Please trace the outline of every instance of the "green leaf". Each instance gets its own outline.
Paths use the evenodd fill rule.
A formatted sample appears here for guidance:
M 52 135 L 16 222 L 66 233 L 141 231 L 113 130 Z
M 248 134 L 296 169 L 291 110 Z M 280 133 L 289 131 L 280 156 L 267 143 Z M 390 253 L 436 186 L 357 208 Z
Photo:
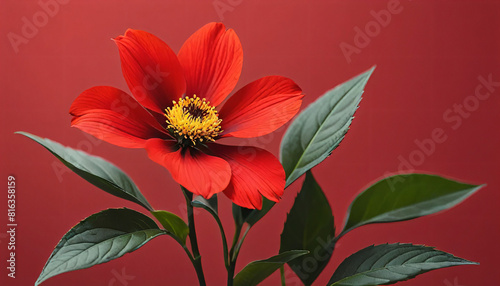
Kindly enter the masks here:
M 458 204 L 482 187 L 481 186 L 466 184 L 450 180 L 436 175 L 416 174 L 407 174 L 405 175 L 397 175 L 386 178 L 376 183 L 357 196 L 349 208 L 343 234 L 355 228 L 366 224 L 377 223 L 383 223 L 407 220 L 435 213 L 452 207 Z
M 281 161 L 287 176 L 286 186 L 288 186 L 303 174 L 327 158 L 335 148 L 339 146 L 349 128 L 355 112 L 358 107 L 365 86 L 374 68 L 371 69 L 336 87 L 328 91 L 305 109 L 300 114 L 289 126 L 282 140 L 280 152 Z
M 79 223 L 66 233 L 56 247 L 48 260 L 35 284 L 35 286 L 50 278 L 59 274 L 75 270 L 87 268 L 99 264 L 118 258 L 141 247 L 153 238 L 167 233 L 159 228 L 152 219 L 136 211 L 129 209 L 108 209 L 90 216 Z
M 195 197 L 191 204 L 195 207 L 202 208 L 209 212 L 215 220 L 218 225 L 222 240 L 223 252 L 224 261 L 226 266 L 228 265 L 229 254 L 228 249 L 226 237 L 222 224 L 218 215 L 218 206 L 217 195 L 215 194 L 208 200 L 200 196 Z
M 153 209 L 132 180 L 124 172 L 114 165 L 107 161 L 99 157 L 87 154 L 87 153 L 64 146 L 56 142 L 46 138 L 42 138 L 26 132 L 15 132 L 29 138 L 40 144 L 48 150 L 65 165 L 74 172 L 92 184 L 104 191 L 115 196 L 131 201 L 140 205 L 152 212 Z
M 276 203 L 272 201 L 267 199 L 268 198 L 263 197 L 263 202 L 262 209 L 260 210 L 254 209 L 250 209 L 242 208 L 236 205 L 233 206 L 233 217 L 235 217 L 235 219 L 240 219 L 236 216 L 241 216 L 242 221 L 247 223 L 252 226 L 256 223 L 266 214 L 267 214 L 275 204 Z M 242 214 L 238 214 L 239 211 Z
M 218 206 L 217 195 L 215 194 L 208 200 L 200 196 L 195 197 L 193 201 L 190 203 L 195 207 L 202 208 L 206 210 L 214 216 L 218 217 Z
M 250 286 L 257 285 L 264 280 L 285 263 L 297 258 L 308 253 L 308 251 L 304 250 L 292 250 L 272 257 L 268 259 L 264 260 L 255 261 L 251 262 L 247 265 L 238 273 L 234 279 L 234 286 Z
M 261 210 L 253 210 L 246 220 L 247 223 L 253 226 L 256 223 L 263 217 L 267 214 L 276 203 L 264 197 L 263 198 L 263 205 Z
M 158 210 L 159 211 L 154 211 L 150 212 L 157 218 L 157 220 L 161 223 L 163 227 L 173 235 L 180 241 L 182 245 L 186 245 L 186 240 L 189 233 L 189 227 L 181 218 L 174 214 L 168 211 Z
M 302 111 L 290 125 L 285 133 L 280 146 L 280 160 L 286 173 L 286 188 L 303 174 L 315 166 L 328 157 L 333 150 L 340 144 L 349 128 L 351 121 L 360 101 L 366 83 L 374 69 L 374 67 L 364 73 L 328 91 Z M 253 210 L 247 217 L 246 222 L 253 225 L 268 213 L 275 203 L 264 198 L 263 202 L 263 206 L 261 210 Z
M 233 217 L 235 224 L 237 227 L 241 227 L 247 218 L 248 216 L 252 211 L 252 210 L 245 208 L 239 206 L 233 203 L 232 206 L 232 211 Z
M 305 285 L 311 285 L 327 265 L 334 250 L 334 242 L 335 234 L 334 219 L 331 208 L 326 197 L 310 171 L 308 171 L 301 190 L 296 198 L 293 206 L 289 213 L 281 236 L 280 253 L 290 250 L 297 249 L 302 249 L 307 250 L 311 252 L 287 263 Z
M 448 253 L 436 250 L 430 247 L 408 244 L 382 244 L 384 245 L 370 246 L 357 252 L 343 261 L 336 270 L 328 283 L 331 286 L 365 286 L 393 284 L 400 281 L 411 279 L 420 274 L 433 270 L 452 266 L 478 264 L 473 262 L 460 258 L 454 256 Z

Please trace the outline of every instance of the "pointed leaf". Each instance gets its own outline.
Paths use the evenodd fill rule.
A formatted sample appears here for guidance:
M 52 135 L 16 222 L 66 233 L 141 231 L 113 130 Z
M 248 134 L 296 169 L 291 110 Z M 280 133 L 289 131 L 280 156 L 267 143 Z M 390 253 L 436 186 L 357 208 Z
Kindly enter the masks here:
M 234 279 L 234 286 L 252 286 L 257 285 L 264 280 L 285 263 L 297 258 L 308 253 L 308 251 L 304 250 L 291 250 L 277 255 L 265 260 L 254 261 L 245 266 L 236 276 Z
M 104 191 L 115 196 L 131 201 L 140 205 L 151 211 L 153 209 L 132 180 L 124 172 L 114 165 L 107 161 L 99 157 L 87 154 L 87 153 L 64 146 L 56 142 L 46 138 L 42 138 L 26 132 L 15 132 L 29 138 L 40 144 L 48 150 L 65 165 L 74 172 L 92 184 Z
M 289 213 L 281 236 L 280 253 L 290 250 L 297 249 L 302 249 L 307 250 L 311 252 L 287 263 L 305 285 L 311 285 L 328 263 L 333 252 L 335 232 L 334 221 L 331 208 L 326 197 L 310 171 L 308 171 L 301 190 L 296 199 Z
M 340 85 L 328 91 L 302 111 L 290 125 L 284 135 L 280 147 L 280 160 L 285 170 L 287 179 L 286 184 L 287 187 L 303 174 L 327 158 L 334 149 L 340 144 L 349 128 L 351 121 L 360 101 L 365 86 L 374 69 L 374 67 L 369 70 Z M 275 203 L 264 198 L 263 202 L 263 206 L 261 210 L 253 210 L 248 216 L 246 221 L 252 226 L 268 213 Z
M 287 176 L 286 184 L 289 185 L 307 171 L 321 162 L 328 157 L 335 148 L 340 144 L 349 128 L 355 112 L 361 99 L 364 88 L 374 68 L 371 69 L 338 86 L 327 92 L 310 105 L 304 110 L 300 114 L 289 126 L 282 140 L 280 152 L 280 157 Z
M 128 209 L 110 209 L 91 215 L 82 221 L 65 234 L 54 250 L 43 269 L 43 270 L 35 284 L 35 286 L 50 278 L 59 274 L 75 270 L 86 268 L 118 258 L 141 247 L 153 238 L 167 233 L 159 228 L 152 219 L 136 211 Z
M 186 240 L 189 233 L 189 227 L 181 218 L 174 214 L 168 211 L 158 210 L 159 211 L 154 211 L 150 212 L 157 218 L 157 220 L 161 223 L 163 227 L 173 235 L 180 241 L 182 245 L 186 245 Z
M 217 195 L 215 194 L 208 200 L 200 196 L 195 197 L 191 203 L 194 207 L 202 208 L 208 211 L 213 215 L 218 216 L 218 206 Z
M 333 275 L 328 284 L 331 286 L 361 286 L 384 285 L 392 284 L 413 278 L 418 275 L 432 270 L 459 265 L 478 264 L 429 247 L 409 244 L 382 244 L 384 245 L 370 246 L 357 252 L 346 259 L 341 263 Z
M 255 224 L 262 218 L 273 208 L 276 203 L 264 197 L 262 199 L 262 209 L 258 210 L 257 209 L 247 212 L 245 218 L 245 222 L 249 224 L 249 225 L 253 225 Z
M 458 204 L 482 187 L 480 186 L 461 183 L 438 176 L 422 174 L 408 174 L 388 177 L 376 183 L 358 195 L 352 203 L 347 214 L 346 224 L 342 233 L 343 234 L 355 228 L 366 224 L 377 223 L 383 223 L 407 220 L 435 213 L 452 207 Z

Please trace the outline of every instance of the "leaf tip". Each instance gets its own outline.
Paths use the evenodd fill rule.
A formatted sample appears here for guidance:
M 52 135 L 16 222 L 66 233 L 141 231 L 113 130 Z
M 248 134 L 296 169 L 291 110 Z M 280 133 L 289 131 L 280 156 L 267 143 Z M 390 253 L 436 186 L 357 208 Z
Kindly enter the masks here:
M 27 136 L 28 133 L 23 131 L 15 131 L 14 134 L 17 134 Z
M 374 65 L 371 67 L 362 74 L 364 74 L 368 76 L 369 78 L 373 72 L 376 68 L 378 66 Z
M 479 262 L 471 261 L 466 259 L 460 258 L 463 260 L 462 265 L 480 265 L 480 263 Z

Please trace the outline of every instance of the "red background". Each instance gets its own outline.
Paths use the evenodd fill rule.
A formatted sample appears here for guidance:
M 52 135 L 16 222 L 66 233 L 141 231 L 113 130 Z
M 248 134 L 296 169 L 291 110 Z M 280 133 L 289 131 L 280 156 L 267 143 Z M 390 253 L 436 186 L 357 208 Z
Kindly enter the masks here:
M 400 223 L 366 226 L 351 232 L 341 240 L 330 264 L 317 281 L 319 286 L 325 284 L 340 261 L 351 253 L 372 244 L 401 241 L 430 245 L 468 259 L 480 262 L 481 266 L 463 266 L 435 271 L 397 285 L 497 285 L 500 280 L 497 264 L 500 234 L 498 226 L 500 176 L 498 176 L 500 135 L 498 131 L 500 90 L 495 90 L 487 100 L 482 100 L 456 130 L 442 117 L 446 110 L 474 95 L 479 76 L 486 77 L 491 74 L 494 81 L 500 81 L 499 54 L 500 3 L 496 1 L 400 1 L 401 12 L 392 16 L 387 26 L 373 32 L 370 42 L 347 60 L 339 47 L 342 42 L 354 45 L 355 27 L 363 28 L 374 19 L 370 12 L 387 9 L 388 0 L 376 1 L 70 1 L 59 8 L 27 43 L 19 44 L 17 54 L 9 39 L 9 32 L 22 36 L 23 16 L 31 21 L 38 11 L 43 11 L 37 1 L 2 0 L 0 5 L 1 121 L 1 179 L 6 183 L 8 174 L 17 176 L 17 279 L 8 279 L 6 271 L 6 190 L 1 194 L 0 279 L 2 285 L 32 285 L 60 237 L 81 219 L 106 208 L 125 206 L 141 210 L 134 205 L 104 193 L 70 172 L 63 172 L 61 182 L 51 166 L 56 159 L 39 145 L 13 132 L 24 130 L 106 158 L 128 172 L 155 208 L 168 210 L 184 216 L 183 197 L 167 171 L 147 158 L 145 151 L 120 148 L 94 139 L 69 126 L 68 108 L 79 92 L 96 85 L 110 85 L 126 90 L 126 84 L 122 76 L 117 48 L 109 39 L 124 33 L 127 28 L 143 29 L 157 35 L 177 51 L 188 36 L 207 22 L 222 20 L 228 27 L 235 29 L 242 42 L 245 55 L 243 70 L 238 87 L 265 75 L 278 74 L 293 78 L 306 92 L 304 107 L 327 90 L 376 64 L 377 68 L 369 82 L 351 129 L 340 147 L 314 171 L 334 210 L 337 228 L 341 229 L 349 203 L 367 185 L 388 172 L 397 171 L 402 158 L 409 160 L 418 148 L 414 141 L 430 138 L 434 128 L 443 128 L 447 141 L 435 145 L 435 151 L 414 165 L 416 170 L 440 174 L 467 182 L 489 184 L 456 208 L 440 214 Z M 49 279 L 45 285 L 196 285 L 195 274 L 183 251 L 171 238 L 161 236 L 139 250 L 112 262 Z M 300 180 L 287 190 L 282 202 L 250 232 L 239 259 L 237 271 L 250 261 L 270 257 L 278 252 L 280 234 L 285 217 L 300 186 Z M 225 278 L 220 239 L 215 222 L 207 213 L 202 212 L 196 217 L 208 285 L 224 285 Z M 249 142 L 276 153 L 285 127 L 275 133 Z M 233 230 L 229 201 L 221 195 L 220 212 L 229 237 Z M 213 6 L 219 3 L 232 3 L 229 10 L 220 14 Z M 279 285 L 279 277 L 276 272 L 262 285 Z M 125 272 L 130 280 L 117 281 L 114 274 Z

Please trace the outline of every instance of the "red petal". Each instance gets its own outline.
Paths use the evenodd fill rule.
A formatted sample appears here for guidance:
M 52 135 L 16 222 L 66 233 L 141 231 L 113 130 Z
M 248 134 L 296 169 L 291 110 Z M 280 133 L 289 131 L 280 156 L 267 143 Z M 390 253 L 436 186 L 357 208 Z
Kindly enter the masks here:
M 124 36 L 120 36 L 114 39 L 119 49 L 123 74 L 132 93 L 138 102 L 139 102 L 145 107 L 159 113 L 164 113 L 164 109 L 172 105 L 172 101 L 181 98 L 185 92 L 186 86 L 181 66 L 175 54 L 168 45 L 154 35 L 143 31 L 128 29 Z
M 99 86 L 88 89 L 78 96 L 70 107 L 70 114 L 74 116 L 72 119 L 71 125 L 91 134 L 100 139 L 119 146 L 131 148 L 140 148 L 144 146 L 146 140 L 152 138 L 168 138 L 167 134 L 151 114 L 140 105 L 128 94 L 116 88 L 104 86 Z
M 225 190 L 224 189 L 224 194 L 234 203 L 242 207 L 250 209 L 262 209 L 263 200 L 261 194 L 255 189 L 250 189 L 242 192 L 240 187 L 239 189 L 231 182 Z
M 243 54 L 241 44 L 236 34 L 232 29 L 226 30 L 226 27 L 221 23 L 209 23 L 193 34 L 184 44 L 178 54 L 178 58 L 183 68 L 187 86 L 186 95 L 191 96 L 195 94 L 199 97 L 208 99 L 214 107 L 219 105 L 229 94 L 234 88 L 238 80 L 241 73 L 243 58 Z
M 273 132 L 287 122 L 297 113 L 301 106 L 303 94 L 300 88 L 291 80 L 287 78 L 279 76 L 266 76 L 247 85 L 234 94 L 224 105 L 219 113 L 222 120 L 222 127 L 224 131 L 224 136 L 232 136 L 242 138 L 258 137 Z
M 244 146 L 232 146 L 216 144 L 211 144 L 210 147 L 214 154 L 226 160 L 231 167 L 231 181 L 224 193 L 236 204 L 251 209 L 262 209 L 262 195 L 273 201 L 278 202 L 283 194 L 285 185 L 285 173 L 280 163 L 276 157 L 267 151 L 256 147 Z
M 198 150 L 190 148 L 182 149 L 176 149 L 175 142 L 158 139 L 150 139 L 146 144 L 146 148 L 148 155 L 152 160 L 168 169 L 175 181 L 196 195 L 201 195 L 206 198 L 210 198 L 214 194 L 223 191 L 227 186 L 231 177 L 231 169 L 228 163 L 224 159 L 217 157 L 208 155 Z
M 89 110 L 100 109 L 110 110 L 136 121 L 143 121 L 156 128 L 163 131 L 163 129 L 159 123 L 153 116 L 138 103 L 135 99 L 125 92 L 117 88 L 106 86 L 97 86 L 86 90 L 75 99 L 70 108 L 70 114 L 74 116 L 80 116 L 89 113 Z M 165 122 L 165 116 L 161 119 Z

